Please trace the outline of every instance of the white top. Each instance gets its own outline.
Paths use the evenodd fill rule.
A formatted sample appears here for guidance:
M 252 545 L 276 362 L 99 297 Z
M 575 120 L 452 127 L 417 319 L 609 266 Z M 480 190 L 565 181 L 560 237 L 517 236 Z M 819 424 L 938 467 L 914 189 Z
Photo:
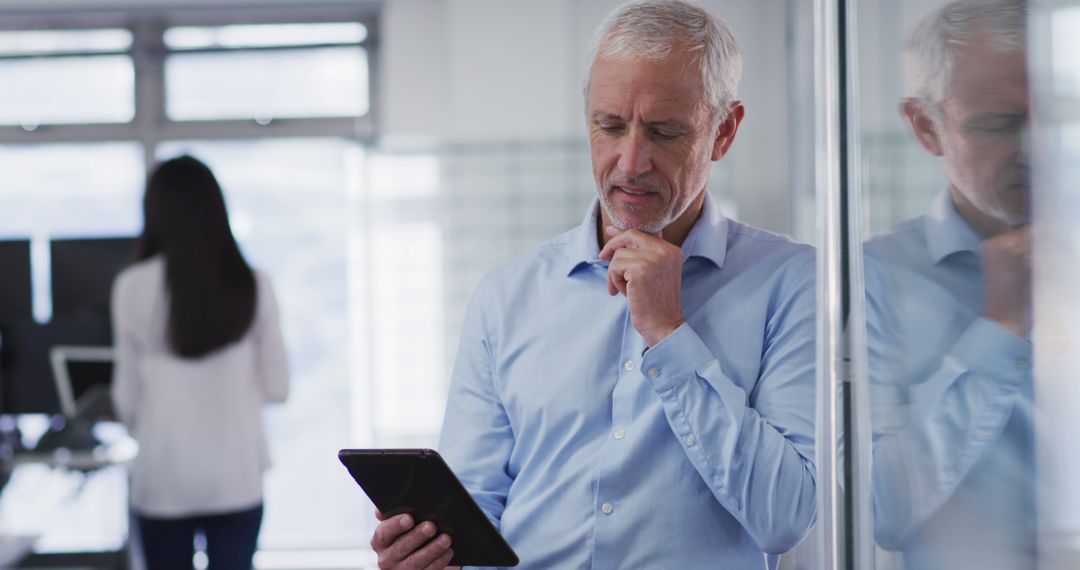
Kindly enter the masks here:
M 115 412 L 141 447 L 132 472 L 131 503 L 136 511 L 147 516 L 172 517 L 229 512 L 253 507 L 262 501 L 262 474 L 271 465 L 261 413 L 264 404 L 284 401 L 288 394 L 288 368 L 275 298 L 268 278 L 256 271 L 257 307 L 252 326 L 241 340 L 196 359 L 181 359 L 170 350 L 165 337 L 168 312 L 164 258 L 156 256 L 125 269 L 116 280 L 111 294 L 116 358 L 112 393 Z

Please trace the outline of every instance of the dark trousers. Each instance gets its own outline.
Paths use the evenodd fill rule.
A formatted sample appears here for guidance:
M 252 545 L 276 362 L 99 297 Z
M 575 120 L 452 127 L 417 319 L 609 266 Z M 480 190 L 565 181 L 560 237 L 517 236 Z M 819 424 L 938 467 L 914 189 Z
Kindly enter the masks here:
M 179 518 L 152 518 L 136 514 L 147 570 L 191 570 L 195 551 L 194 542 L 197 534 L 203 534 L 206 542 L 206 554 L 209 562 L 208 570 L 242 570 L 251 568 L 263 513 L 261 504 L 251 509 L 230 513 Z

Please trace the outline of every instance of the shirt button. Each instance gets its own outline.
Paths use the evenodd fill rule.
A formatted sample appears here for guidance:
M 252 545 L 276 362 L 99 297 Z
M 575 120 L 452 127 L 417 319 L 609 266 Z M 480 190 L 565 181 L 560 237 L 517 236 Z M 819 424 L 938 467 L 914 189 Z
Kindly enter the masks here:
M 660 372 L 659 369 L 655 368 L 649 368 L 648 373 L 651 378 L 656 378 L 658 377 Z
M 604 503 L 601 508 L 601 509 L 603 513 L 608 515 L 612 514 L 614 509 L 613 507 L 614 506 L 609 503 Z
M 618 429 L 613 432 L 613 437 L 616 439 L 623 439 L 625 435 L 625 434 L 624 430 L 620 429 Z
M 686 445 L 689 446 L 693 446 L 695 442 L 695 438 L 692 436 L 687 436 L 684 440 Z
M 624 368 L 625 370 L 630 371 L 634 369 L 635 368 L 635 364 L 633 360 L 627 360 L 624 364 Z
M 1027 370 L 1030 365 L 1028 361 L 1022 359 L 1016 361 L 1015 365 L 1017 370 Z

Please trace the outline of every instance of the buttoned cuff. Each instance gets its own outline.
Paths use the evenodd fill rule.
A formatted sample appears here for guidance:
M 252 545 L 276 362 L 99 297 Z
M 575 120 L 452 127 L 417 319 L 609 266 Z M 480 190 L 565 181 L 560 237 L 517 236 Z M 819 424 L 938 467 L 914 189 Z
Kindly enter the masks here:
M 1007 380 L 1018 385 L 1030 373 L 1031 367 L 1032 347 L 1031 343 L 1013 334 L 995 322 L 979 316 L 959 338 L 951 351 L 953 356 L 963 363 L 973 372 Z
M 658 393 L 663 393 L 699 375 L 706 369 L 718 365 L 713 354 L 688 323 L 684 323 L 668 336 L 647 351 L 643 357 L 640 369 L 642 374 Z

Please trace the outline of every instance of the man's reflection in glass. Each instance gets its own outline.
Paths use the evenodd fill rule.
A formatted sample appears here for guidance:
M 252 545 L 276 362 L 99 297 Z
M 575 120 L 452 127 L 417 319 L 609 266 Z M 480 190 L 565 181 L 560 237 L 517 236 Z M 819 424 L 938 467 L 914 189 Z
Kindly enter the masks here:
M 953 1 L 928 17 L 915 31 L 908 44 L 909 95 L 901 104 L 902 113 L 920 145 L 942 161 L 948 184 L 928 212 L 866 243 L 869 336 L 874 428 L 874 501 L 876 538 L 882 547 L 903 552 L 907 568 L 1032 568 L 1034 564 L 1034 511 L 1032 422 L 1030 244 L 1031 195 L 1027 145 L 1028 113 L 1025 3 L 1014 1 Z

